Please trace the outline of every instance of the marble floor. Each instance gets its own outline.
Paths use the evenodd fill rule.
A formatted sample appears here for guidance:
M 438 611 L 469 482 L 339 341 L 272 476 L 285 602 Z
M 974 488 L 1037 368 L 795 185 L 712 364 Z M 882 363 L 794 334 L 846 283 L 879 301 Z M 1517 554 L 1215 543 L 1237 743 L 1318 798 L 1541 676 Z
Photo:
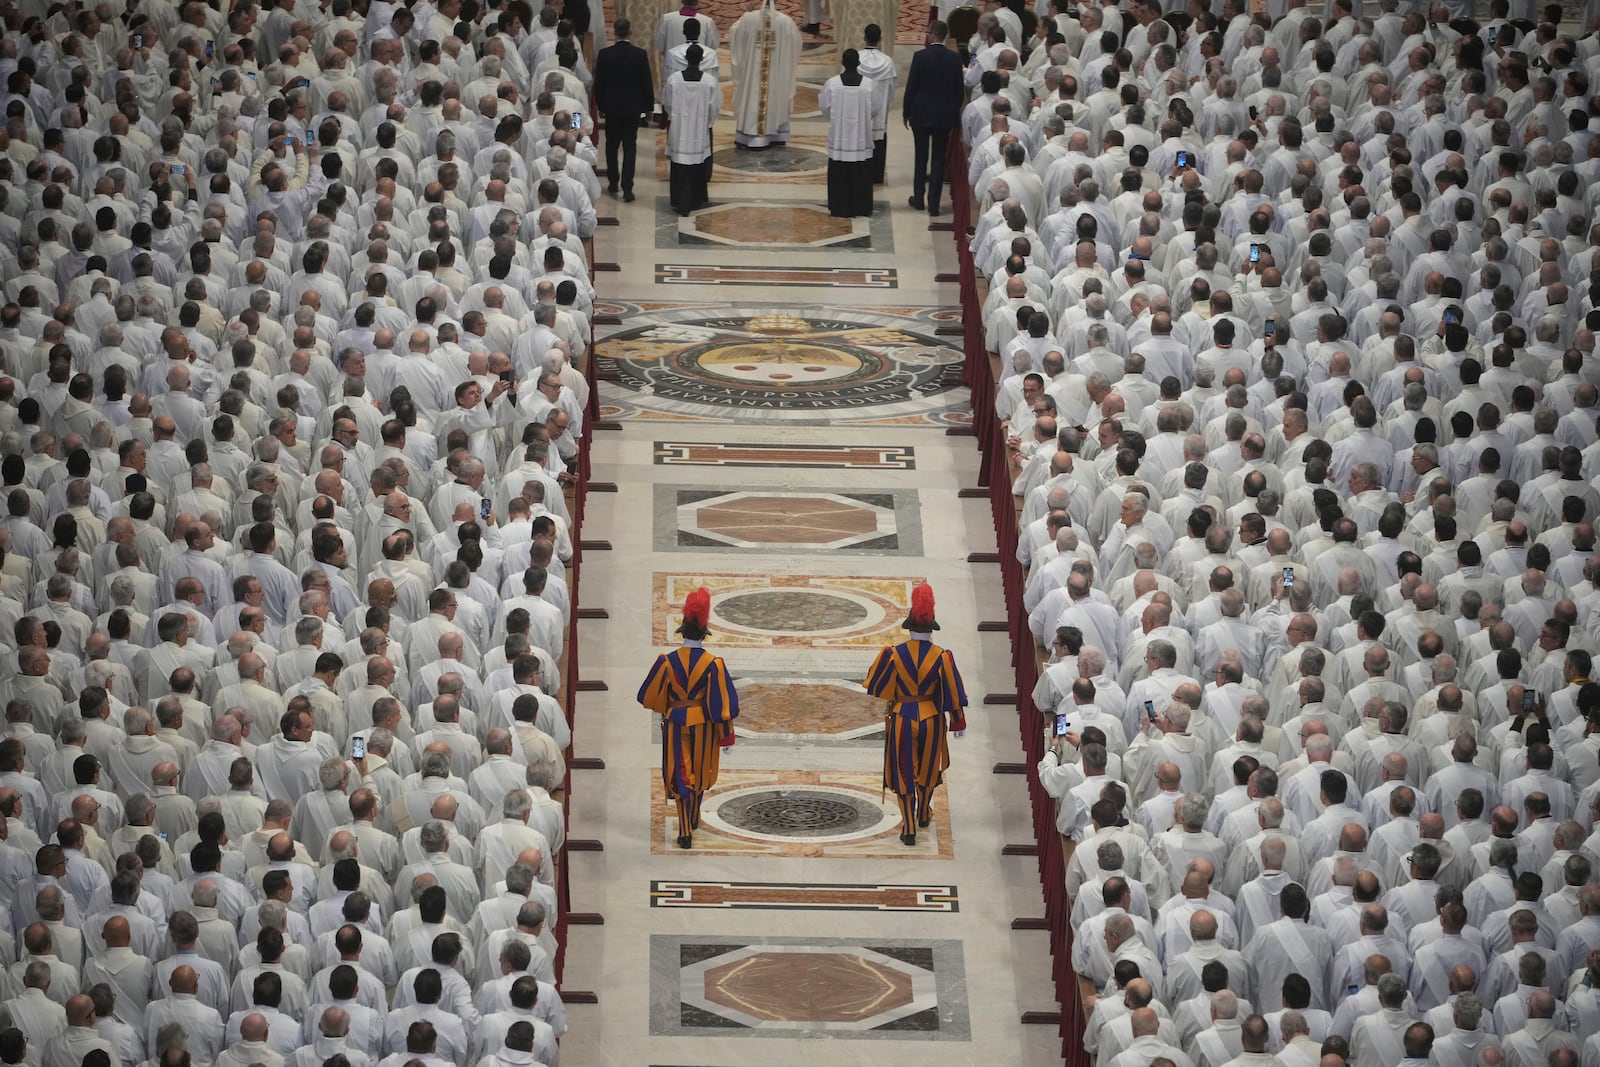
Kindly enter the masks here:
M 799 118 L 792 147 L 780 153 L 734 153 L 729 119 L 718 124 L 711 208 L 683 220 L 664 210 L 665 176 L 655 132 L 643 132 L 637 202 L 600 205 L 619 225 L 601 227 L 597 340 L 604 420 L 593 441 L 593 477 L 618 491 L 591 495 L 582 538 L 611 548 L 585 551 L 583 601 L 608 615 L 584 621 L 578 756 L 603 759 L 604 769 L 574 771 L 572 837 L 604 844 L 570 856 L 574 911 L 603 915 L 604 924 L 571 926 L 564 988 L 595 993 L 599 1002 L 571 1006 L 563 1062 L 588 1065 L 758 1067 L 798 1064 L 1041 1065 L 1061 1062 L 1055 1027 L 1020 1023 L 1021 1013 L 1054 1009 L 1046 935 L 1010 924 L 1043 913 L 1034 858 L 1002 856 L 1004 844 L 1032 840 L 1023 778 L 990 770 L 1019 756 L 1014 707 L 983 700 L 1009 691 L 1010 651 L 1004 635 L 977 628 L 1003 616 L 997 568 L 966 557 L 995 549 L 987 501 L 959 496 L 978 476 L 973 438 L 946 434 L 969 425 L 954 286 L 935 281 L 956 268 L 951 238 L 907 206 L 909 135 L 891 122 L 889 176 L 871 220 L 830 220 L 825 209 L 824 123 Z M 882 712 L 858 684 L 880 645 L 898 638 L 912 586 L 933 584 L 944 642 L 955 651 L 974 705 L 929 826 L 912 849 L 899 843 L 894 803 L 882 793 Z M 661 795 L 657 724 L 633 700 L 651 658 L 671 644 L 686 593 L 703 584 L 712 592 L 711 646 L 729 662 L 746 709 L 690 852 L 675 848 L 675 813 Z M 831 49 L 808 49 L 800 80 L 816 86 L 833 72 Z

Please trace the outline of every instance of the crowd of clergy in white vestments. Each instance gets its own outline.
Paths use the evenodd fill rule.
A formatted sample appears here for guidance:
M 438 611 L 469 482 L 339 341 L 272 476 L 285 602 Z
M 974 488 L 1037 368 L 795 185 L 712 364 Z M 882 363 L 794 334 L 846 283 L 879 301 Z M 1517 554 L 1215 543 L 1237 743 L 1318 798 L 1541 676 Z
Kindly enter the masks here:
M 589 258 L 598 196 L 582 44 L 559 10 L 480 0 L 58 3 L 18 0 L 0 7 L 0 564 L 0 1063 L 50 1067 L 445 1067 L 556 1066 L 565 1013 L 556 984 L 568 722 L 563 703 L 573 533 L 567 493 L 580 476 L 594 295 Z
M 1600 34 L 1526 3 L 1446 4 L 1192 0 L 1178 13 L 1141 1 L 1045 12 L 1027 41 L 1015 11 L 991 3 L 971 43 L 963 124 L 986 344 L 1001 369 L 994 412 L 1009 436 L 1028 629 L 1047 661 L 1032 697 L 1048 749 L 1036 772 L 1057 803 L 1088 1052 L 1104 1067 L 1596 1067 L 1600 1060 L 1600 685 L 1591 680 L 1600 625 L 1600 363 L 1594 341 L 1600 322 Z

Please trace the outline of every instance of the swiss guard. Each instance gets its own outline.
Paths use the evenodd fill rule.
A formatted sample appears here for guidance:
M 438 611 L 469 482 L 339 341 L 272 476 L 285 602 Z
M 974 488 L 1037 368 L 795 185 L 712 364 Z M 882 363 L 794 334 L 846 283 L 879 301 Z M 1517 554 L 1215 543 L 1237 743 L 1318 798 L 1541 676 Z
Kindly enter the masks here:
M 667 796 L 677 802 L 677 846 L 691 849 L 693 832 L 698 829 L 703 796 L 718 780 L 720 749 L 734 744 L 734 721 L 739 715 L 738 698 L 724 660 L 701 647 L 708 630 L 710 595 L 703 587 L 687 596 L 679 632 L 684 639 L 681 647 L 658 657 L 636 697 L 642 706 L 662 716 L 662 776 Z
M 952 653 L 931 641 L 932 632 L 940 628 L 935 618 L 934 597 L 930 585 L 922 584 L 913 589 L 909 614 L 902 626 L 910 632 L 908 640 L 882 648 L 864 684 L 868 694 L 888 702 L 885 726 L 884 788 L 897 794 L 901 815 L 901 841 L 908 846 L 916 845 L 916 829 L 930 825 L 933 791 L 940 785 L 949 761 L 947 733 L 962 738 L 966 726 L 964 712 L 968 699 Z

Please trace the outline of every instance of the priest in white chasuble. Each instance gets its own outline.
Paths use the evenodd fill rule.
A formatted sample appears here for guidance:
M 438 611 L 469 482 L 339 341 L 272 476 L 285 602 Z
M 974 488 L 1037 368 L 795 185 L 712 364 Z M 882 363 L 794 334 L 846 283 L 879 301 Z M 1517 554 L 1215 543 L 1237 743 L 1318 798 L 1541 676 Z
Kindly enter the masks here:
M 829 212 L 833 217 L 864 217 L 873 214 L 874 82 L 861 74 L 859 54 L 854 48 L 845 50 L 842 57 L 842 72 L 827 81 L 818 97 L 820 110 L 829 123 L 827 188 Z
M 731 33 L 731 45 L 734 92 L 735 145 L 745 148 L 763 148 L 784 143 L 788 140 L 801 39 L 799 31 L 791 17 L 775 9 L 772 0 L 763 0 L 760 7 L 746 13 L 735 23 Z

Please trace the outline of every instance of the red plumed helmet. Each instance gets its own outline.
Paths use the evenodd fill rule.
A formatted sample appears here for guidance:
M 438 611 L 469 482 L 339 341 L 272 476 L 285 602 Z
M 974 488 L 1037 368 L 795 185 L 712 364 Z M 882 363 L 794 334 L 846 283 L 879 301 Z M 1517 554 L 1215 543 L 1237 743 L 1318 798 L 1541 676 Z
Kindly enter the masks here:
M 917 632 L 930 632 L 940 628 L 935 617 L 935 605 L 933 591 L 930 584 L 924 583 L 912 588 L 911 603 L 906 621 L 902 624 L 903 628 Z
M 710 608 L 710 596 L 707 588 L 701 587 L 692 592 L 686 597 L 683 613 L 683 626 L 679 629 L 703 631 L 707 630 Z

